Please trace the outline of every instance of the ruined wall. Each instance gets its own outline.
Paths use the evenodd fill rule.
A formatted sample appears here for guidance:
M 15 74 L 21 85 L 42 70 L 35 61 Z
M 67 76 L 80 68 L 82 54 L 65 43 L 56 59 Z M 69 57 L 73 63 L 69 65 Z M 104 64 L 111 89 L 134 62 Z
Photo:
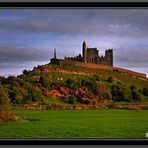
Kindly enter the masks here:
M 146 74 L 133 71 L 122 68 L 121 68 L 110 66 L 98 64 L 86 63 L 74 61 L 67 61 L 69 62 L 62 60 L 61 59 L 61 64 L 64 63 L 62 64 L 66 63 L 73 64 L 77 66 L 85 67 L 90 68 L 101 69 L 108 70 L 117 71 L 123 73 L 121 72 L 126 73 L 127 73 L 131 75 L 139 77 L 146 78 Z
M 97 48 L 87 48 L 87 63 L 95 63 L 95 64 L 99 63 L 98 56 L 99 58 L 98 53 L 98 52 Z

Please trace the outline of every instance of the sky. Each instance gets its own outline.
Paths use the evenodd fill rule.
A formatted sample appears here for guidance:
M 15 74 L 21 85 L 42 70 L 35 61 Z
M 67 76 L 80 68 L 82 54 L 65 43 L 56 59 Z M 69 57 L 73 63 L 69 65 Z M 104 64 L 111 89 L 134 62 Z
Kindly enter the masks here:
M 104 55 L 106 49 L 113 49 L 114 59 L 114 66 L 128 69 L 143 73 L 146 73 L 148 78 L 148 9 L 87 9 L 57 9 L 53 8 L 45 9 L 35 9 L 0 9 L 0 75 L 3 76 L 17 75 L 21 74 L 24 69 L 32 70 L 36 66 L 49 63 L 51 58 L 53 57 L 53 51 L 56 47 L 57 54 L 57 58 L 63 58 L 63 60 L 65 56 L 75 56 L 82 52 L 82 44 L 85 39 L 88 47 L 97 47 L 100 55 Z

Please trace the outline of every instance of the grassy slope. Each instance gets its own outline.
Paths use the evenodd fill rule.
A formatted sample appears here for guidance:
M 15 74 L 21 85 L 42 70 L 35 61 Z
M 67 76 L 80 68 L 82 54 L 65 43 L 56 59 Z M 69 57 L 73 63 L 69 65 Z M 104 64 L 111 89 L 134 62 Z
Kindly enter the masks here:
M 10 122 L 4 125 L 0 125 L 0 137 L 22 138 L 28 137 L 37 138 L 81 138 L 120 138 L 145 138 L 145 133 L 148 132 L 148 125 L 147 127 L 148 119 L 148 110 L 143 110 L 139 111 L 133 110 L 123 110 L 109 109 L 105 110 L 104 109 L 100 110 L 48 110 L 36 111 L 22 110 L 14 111 L 25 119 L 15 122 Z
M 74 79 L 72 80 L 77 80 L 83 78 L 92 77 L 93 73 L 94 74 L 98 75 L 101 79 L 101 81 L 108 87 L 105 89 L 110 90 L 110 86 L 117 83 L 118 81 L 124 84 L 128 87 L 132 86 L 130 85 L 135 85 L 139 91 L 139 89 L 143 89 L 143 87 L 148 87 L 148 79 L 141 79 L 137 77 L 132 76 L 128 74 L 117 71 L 106 70 L 87 68 L 73 65 L 72 63 L 70 64 L 71 63 L 66 64 L 66 63 L 59 66 L 57 65 L 52 65 L 48 64 L 41 67 L 44 69 L 43 67 L 52 67 L 56 69 L 56 68 L 62 70 L 76 72 L 81 72 L 86 73 L 89 75 L 76 74 L 70 73 L 72 74 L 63 73 L 56 71 L 52 71 L 44 72 L 44 71 L 40 73 L 30 73 L 30 75 L 23 76 L 23 78 L 29 81 L 34 83 L 38 82 L 40 76 L 44 76 L 49 79 L 49 83 L 56 82 L 60 82 L 64 81 L 69 78 Z M 110 83 L 106 81 L 110 75 L 111 76 L 115 79 L 114 80 L 112 83 Z M 148 97 L 145 97 L 145 102 L 148 102 Z M 58 80 L 58 78 L 62 78 L 62 80 Z M 36 76 L 38 76 L 38 78 L 33 78 Z
M 136 85 L 139 89 L 144 87 L 144 86 L 148 87 L 148 79 L 143 80 L 132 76 L 127 74 L 121 73 L 117 71 L 105 70 L 97 69 L 87 68 L 76 66 L 72 64 L 65 64 L 58 66 L 56 65 L 52 65 L 52 67 L 57 68 L 62 70 L 78 72 L 83 72 L 89 74 L 90 76 L 94 74 L 97 74 L 103 80 L 107 80 L 108 77 L 111 76 L 115 79 L 114 83 L 117 83 L 115 82 L 120 81 L 122 83 L 128 85 L 126 86 Z M 44 76 L 48 78 L 50 82 L 60 81 L 62 80 L 58 80 L 58 77 L 62 77 L 63 79 L 62 81 L 66 80 L 68 78 L 76 79 L 84 77 L 88 77 L 88 75 L 73 74 L 61 73 L 57 71 L 50 71 L 48 72 L 43 72 L 35 74 L 31 73 L 28 77 L 28 75 L 23 77 L 25 78 L 23 79 L 29 79 L 27 80 L 37 82 L 39 78 L 33 78 L 33 76 Z M 49 77 L 50 75 L 51 77 L 51 78 Z M 51 66 L 50 64 L 49 66 Z

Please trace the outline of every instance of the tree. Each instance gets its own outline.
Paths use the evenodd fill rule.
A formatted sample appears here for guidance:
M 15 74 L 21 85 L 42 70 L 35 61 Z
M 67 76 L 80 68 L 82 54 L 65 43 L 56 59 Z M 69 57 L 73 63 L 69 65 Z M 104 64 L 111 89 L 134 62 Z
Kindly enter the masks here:
M 40 84 L 46 88 L 50 87 L 49 86 L 49 83 L 47 79 L 43 76 L 40 76 L 39 83 L 42 83 Z
M 136 89 L 136 86 L 135 85 L 131 85 L 130 89 L 132 90 L 132 91 Z
M 74 95 L 70 95 L 72 96 L 69 96 L 69 103 L 72 104 L 76 104 L 77 99 Z
M 112 92 L 111 90 L 113 100 L 118 102 L 123 101 L 129 102 L 133 100 L 132 99 L 131 89 L 128 88 L 120 83 L 121 84 L 115 85 L 112 86 Z
M 132 97 L 133 101 L 142 101 L 143 98 L 141 94 L 140 95 L 140 91 L 139 93 L 135 88 L 133 91 L 132 89 Z
M 97 94 L 98 89 L 97 91 L 97 85 L 96 80 L 92 79 L 83 79 L 81 82 L 81 86 L 84 87 L 86 87 L 90 90 L 95 94 Z
M 143 95 L 148 96 L 148 88 L 144 87 L 143 90 Z
M 2 111 L 6 112 L 10 112 L 11 107 L 10 106 L 10 102 L 7 94 L 4 89 L 2 85 L 0 85 L 0 112 L 4 112 Z
M 30 70 L 25 70 L 27 69 L 23 70 L 23 75 L 26 75 L 30 73 Z
M 69 78 L 69 79 L 66 80 L 65 83 L 67 87 L 73 89 L 77 89 L 78 87 L 77 82 Z
M 106 97 L 110 97 L 108 96 L 107 95 L 106 88 L 103 82 L 101 82 L 101 81 L 97 83 L 97 95 L 99 98 L 100 99 L 109 99 Z
M 45 96 L 44 96 L 39 88 L 35 88 L 32 86 L 28 88 L 28 95 L 27 99 L 29 99 L 25 101 L 32 102 L 43 101 L 45 98 Z
M 142 101 L 143 97 L 141 93 L 137 90 L 136 86 L 133 85 L 129 88 L 131 89 L 132 99 L 134 101 Z

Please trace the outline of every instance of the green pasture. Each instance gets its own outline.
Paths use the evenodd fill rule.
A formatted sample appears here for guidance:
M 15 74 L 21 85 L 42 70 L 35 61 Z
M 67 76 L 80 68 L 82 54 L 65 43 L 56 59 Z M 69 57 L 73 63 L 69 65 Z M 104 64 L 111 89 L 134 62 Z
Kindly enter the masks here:
M 146 133 L 148 133 L 148 110 L 133 110 L 111 109 L 95 109 L 91 110 L 14 110 L 14 113 L 20 116 L 21 120 L 14 122 L 9 122 L 0 126 L 0 137 L 3 138 L 145 138 Z

